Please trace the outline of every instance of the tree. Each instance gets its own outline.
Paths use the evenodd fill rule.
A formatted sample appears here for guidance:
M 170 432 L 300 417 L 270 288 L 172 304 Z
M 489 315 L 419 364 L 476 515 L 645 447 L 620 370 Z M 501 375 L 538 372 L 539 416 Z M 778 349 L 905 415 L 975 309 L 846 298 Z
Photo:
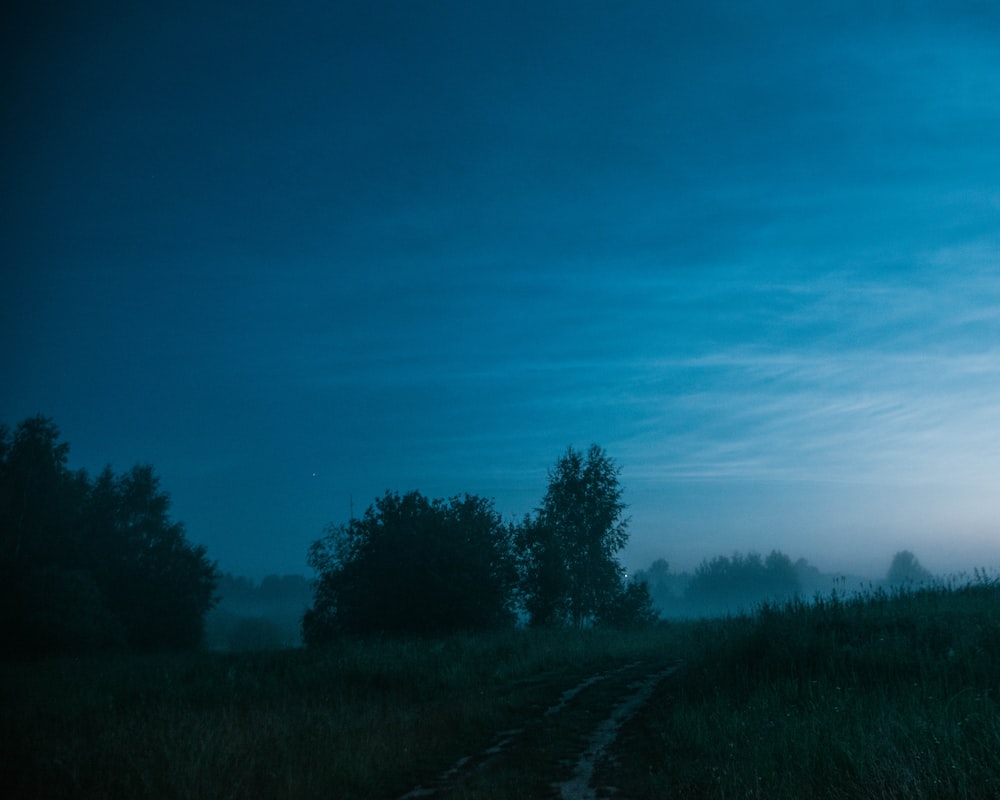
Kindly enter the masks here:
M 108 594 L 109 603 L 124 624 L 128 643 L 136 649 L 183 649 L 199 646 L 204 632 L 204 617 L 214 604 L 214 592 L 218 576 L 216 565 L 209 561 L 204 547 L 190 544 L 186 538 L 183 524 L 170 519 L 170 496 L 159 489 L 159 480 L 150 465 L 137 465 L 95 495 L 110 490 L 114 509 L 111 523 L 90 530 L 92 534 L 103 539 L 102 546 L 90 551 L 100 559 L 90 565 Z M 109 499 L 101 496 L 98 502 L 102 506 Z
M 79 498 L 74 496 L 79 484 L 66 466 L 70 446 L 59 441 L 59 430 L 52 420 L 39 415 L 22 421 L 11 434 L 7 426 L 0 426 L 0 562 L 5 582 L 43 565 L 71 560 L 72 556 L 66 548 Z
M 85 570 L 50 566 L 33 570 L 18 581 L 13 625 L 6 629 L 8 643 L 18 643 L 16 650 L 23 654 L 48 655 L 68 655 L 120 648 L 125 644 L 124 631 L 119 621 L 107 606 L 106 598 L 91 574 Z
M 895 554 L 888 570 L 886 579 L 889 584 L 896 586 L 910 584 L 928 584 L 934 579 L 929 570 L 922 566 L 916 556 L 908 550 L 903 550 Z
M 526 515 L 517 530 L 516 543 L 521 579 L 522 603 L 531 625 L 538 627 L 549 627 L 563 624 L 569 613 L 570 582 L 563 545 L 542 522 L 539 516 L 533 517 Z
M 648 627 L 659 620 L 659 614 L 654 607 L 648 584 L 641 580 L 629 580 L 624 585 L 620 592 L 611 598 L 596 616 L 596 624 L 605 627 L 625 629 Z
M 592 445 L 585 455 L 570 446 L 549 473 L 548 489 L 535 518 L 526 520 L 519 529 L 518 540 L 522 563 L 522 589 L 526 609 L 533 625 L 570 624 L 577 628 L 594 622 L 623 591 L 624 570 L 615 558 L 628 539 L 618 467 L 600 446 Z
M 150 466 L 137 466 L 119 478 L 108 467 L 93 481 L 84 471 L 72 472 L 66 466 L 69 448 L 53 421 L 40 415 L 21 422 L 12 434 L 0 426 L 0 622 L 9 650 L 14 654 L 68 652 L 126 645 L 140 650 L 191 648 L 201 643 L 205 615 L 212 605 L 217 571 L 203 547 L 189 544 L 182 525 L 169 519 L 169 496 L 159 489 L 159 480 Z
M 328 529 L 325 536 L 310 547 L 308 562 L 318 574 L 313 605 L 303 616 L 303 635 L 307 644 L 322 644 L 341 633 L 360 634 L 377 632 L 422 634 L 494 628 L 513 623 L 513 590 L 516 583 L 510 526 L 504 524 L 490 501 L 468 495 L 447 500 L 429 500 L 417 491 L 402 495 L 388 492 L 367 509 L 363 517 Z

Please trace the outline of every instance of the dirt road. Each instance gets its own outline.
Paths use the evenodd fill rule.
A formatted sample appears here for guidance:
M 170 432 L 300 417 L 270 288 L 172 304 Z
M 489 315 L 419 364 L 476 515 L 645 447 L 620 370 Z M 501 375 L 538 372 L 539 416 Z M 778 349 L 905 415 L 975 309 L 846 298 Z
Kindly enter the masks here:
M 549 797 L 561 800 L 595 800 L 615 795 L 614 787 L 601 784 L 597 776 L 606 776 L 613 764 L 611 751 L 621 728 L 649 699 L 657 685 L 677 669 L 679 661 L 666 659 L 660 662 L 635 662 L 604 672 L 588 675 L 562 691 L 551 704 L 529 719 L 520 727 L 498 732 L 490 745 L 479 753 L 461 758 L 429 784 L 416 787 L 402 796 L 399 800 L 415 800 L 428 797 L 499 798 L 507 797 L 538 798 Z

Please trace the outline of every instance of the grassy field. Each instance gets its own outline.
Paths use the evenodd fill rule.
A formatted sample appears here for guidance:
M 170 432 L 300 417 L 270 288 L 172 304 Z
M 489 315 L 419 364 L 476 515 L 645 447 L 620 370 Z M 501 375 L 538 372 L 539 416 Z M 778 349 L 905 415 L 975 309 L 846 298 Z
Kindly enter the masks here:
M 510 631 L 502 634 L 444 638 L 346 642 L 329 650 L 53 660 L 41 663 L 2 666 L 0 777 L 7 797 L 359 798 L 399 796 L 464 755 L 488 747 L 496 733 L 521 724 L 586 675 L 624 663 L 663 644 L 654 636 L 633 634 Z
M 0 666 L 0 777 L 7 797 L 362 798 L 399 797 L 417 785 L 429 785 L 461 757 L 488 751 L 501 731 L 523 731 L 504 754 L 441 787 L 441 797 L 546 796 L 592 729 L 634 678 L 677 657 L 684 661 L 622 730 L 611 758 L 597 767 L 600 784 L 618 787 L 623 797 L 845 797 L 1000 797 L 1000 586 L 983 580 L 965 587 L 821 600 L 762 609 L 753 616 L 669 625 L 636 633 L 514 631 L 492 635 L 345 642 L 328 650 L 53 660 Z M 575 686 L 559 715 L 544 714 Z
M 874 592 L 849 599 L 832 598 L 762 609 L 753 617 L 704 624 L 690 631 L 692 642 L 685 665 L 669 682 L 665 682 L 619 742 L 621 787 L 625 796 L 637 798 L 1000 798 L 1000 585 L 982 579 L 960 588 L 937 587 L 910 592 Z

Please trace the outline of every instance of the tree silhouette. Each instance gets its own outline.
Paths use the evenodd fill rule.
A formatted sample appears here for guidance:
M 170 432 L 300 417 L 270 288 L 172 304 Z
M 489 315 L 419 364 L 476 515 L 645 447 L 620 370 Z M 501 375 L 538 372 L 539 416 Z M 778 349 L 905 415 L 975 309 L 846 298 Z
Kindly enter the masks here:
M 748 608 L 761 602 L 779 600 L 795 595 L 801 589 L 798 576 L 790 559 L 778 551 L 772 551 L 765 559 L 756 553 L 735 553 L 730 557 L 720 556 L 704 561 L 695 571 L 685 593 L 685 599 L 705 613 L 716 613 Z
M 654 607 L 648 584 L 644 581 L 628 580 L 620 591 L 609 597 L 609 601 L 596 616 L 596 623 L 601 626 L 622 629 L 647 627 L 660 619 L 659 614 Z
M 569 447 L 550 472 L 547 492 L 535 518 L 525 520 L 517 533 L 523 572 L 522 588 L 526 608 L 532 625 L 569 624 L 577 628 L 596 621 L 624 593 L 624 570 L 615 557 L 628 540 L 618 467 L 600 446 L 592 445 L 586 454 Z
M 8 651 L 13 654 L 73 652 L 126 645 L 138 649 L 191 648 L 201 643 L 205 613 L 211 608 L 217 572 L 202 547 L 189 544 L 182 525 L 169 519 L 169 496 L 162 491 L 151 466 L 138 466 L 118 477 L 107 467 L 93 482 L 84 471 L 72 472 L 66 467 L 69 445 L 60 441 L 59 430 L 51 419 L 39 415 L 22 421 L 13 432 L 0 426 L 0 618 Z
M 886 579 L 889 584 L 897 586 L 908 584 L 926 584 L 931 582 L 933 577 L 929 570 L 923 567 L 913 553 L 906 549 L 895 554 L 888 570 Z
M 36 415 L 20 423 L 12 434 L 6 426 L 0 426 L 0 563 L 5 571 L 4 578 L 10 580 L 29 570 L 46 564 L 71 561 L 73 554 L 67 551 L 74 522 L 73 517 L 79 506 L 78 477 L 71 474 L 66 465 L 70 445 L 59 441 L 59 430 L 51 419 Z
M 363 517 L 328 529 L 326 535 L 311 546 L 308 561 L 317 574 L 314 602 L 303 618 L 303 633 L 306 644 L 322 644 L 341 633 L 434 633 L 492 628 L 513 623 L 513 588 L 516 580 L 510 531 L 490 502 L 475 496 L 432 501 L 415 491 L 402 496 L 388 492 L 369 507 Z

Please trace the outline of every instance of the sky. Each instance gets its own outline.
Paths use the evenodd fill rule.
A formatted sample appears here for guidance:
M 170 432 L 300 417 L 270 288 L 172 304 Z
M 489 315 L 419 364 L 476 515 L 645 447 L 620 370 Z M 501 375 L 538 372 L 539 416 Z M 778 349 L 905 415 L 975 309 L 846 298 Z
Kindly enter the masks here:
M 541 504 L 550 470 L 566 448 L 599 444 L 620 466 L 632 537 L 621 559 L 632 570 L 664 557 L 678 571 L 720 554 L 777 549 L 827 570 L 883 576 L 894 553 L 905 547 L 936 573 L 1000 567 L 1000 12 L 989 2 L 713 2 L 458 2 L 100 2 L 31 4 L 3 12 L 0 226 L 0 421 L 10 426 L 39 412 L 54 419 L 69 446 L 72 469 L 152 463 L 189 538 L 235 574 L 304 573 L 309 544 L 387 491 L 491 497 L 505 518 L 521 517 Z

